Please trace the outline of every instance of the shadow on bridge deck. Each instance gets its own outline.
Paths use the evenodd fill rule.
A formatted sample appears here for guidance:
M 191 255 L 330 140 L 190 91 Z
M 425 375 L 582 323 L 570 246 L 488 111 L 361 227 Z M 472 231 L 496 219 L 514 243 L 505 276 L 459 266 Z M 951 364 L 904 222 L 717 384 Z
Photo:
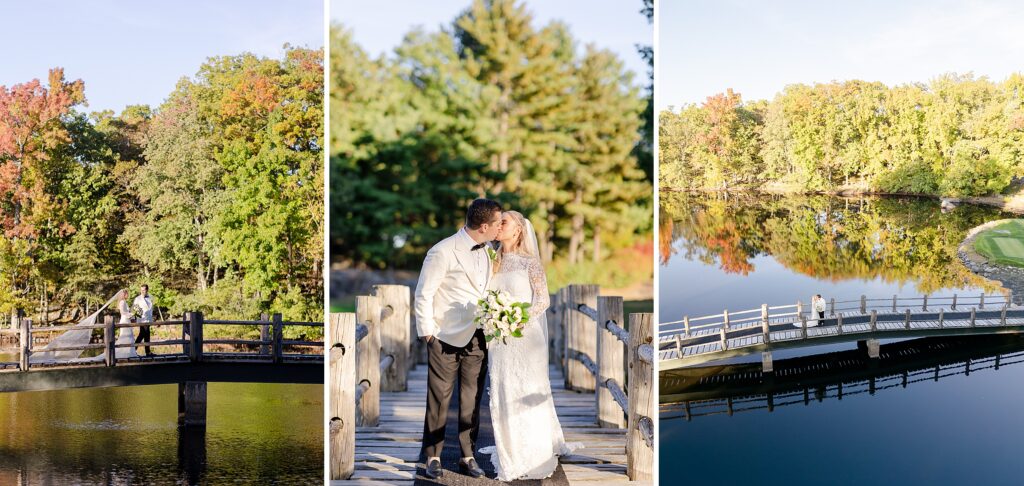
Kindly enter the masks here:
M 775 407 L 817 401 L 862 393 L 874 394 L 883 389 L 905 388 L 910 383 L 937 380 L 948 376 L 965 375 L 984 369 L 995 369 L 1024 362 L 1024 336 L 1017 334 L 1003 335 L 963 336 L 923 338 L 880 345 L 879 358 L 870 358 L 864 348 L 787 359 L 776 361 L 772 372 L 764 372 L 760 363 L 694 367 L 662 372 L 659 377 L 662 419 L 683 418 L 690 420 L 698 416 L 763 409 L 773 411 Z

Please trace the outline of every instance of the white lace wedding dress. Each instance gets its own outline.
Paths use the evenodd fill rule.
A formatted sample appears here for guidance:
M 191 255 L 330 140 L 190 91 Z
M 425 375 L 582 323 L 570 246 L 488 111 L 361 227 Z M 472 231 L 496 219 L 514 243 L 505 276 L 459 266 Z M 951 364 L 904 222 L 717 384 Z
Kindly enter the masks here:
M 118 329 L 118 335 L 115 342 L 118 345 L 134 343 L 134 333 L 132 327 L 124 327 Z M 131 324 L 131 311 L 126 300 L 119 300 L 118 305 L 118 309 L 120 316 L 120 324 Z M 119 347 L 115 349 L 115 358 L 138 357 L 135 347 L 127 347 L 123 348 Z
M 549 295 L 543 268 L 535 257 L 505 253 L 498 272 L 490 281 L 489 290 L 503 290 L 509 293 L 515 302 L 530 302 L 529 319 L 522 338 L 507 338 L 507 344 L 495 339 L 488 344 L 490 414 L 496 446 L 479 449 L 481 453 L 489 454 L 499 480 L 542 479 L 551 476 L 558 464 L 558 456 L 568 454 L 583 445 L 577 443 L 567 444 L 557 417 L 552 396 L 548 372 L 548 349 L 545 313 L 549 303 Z

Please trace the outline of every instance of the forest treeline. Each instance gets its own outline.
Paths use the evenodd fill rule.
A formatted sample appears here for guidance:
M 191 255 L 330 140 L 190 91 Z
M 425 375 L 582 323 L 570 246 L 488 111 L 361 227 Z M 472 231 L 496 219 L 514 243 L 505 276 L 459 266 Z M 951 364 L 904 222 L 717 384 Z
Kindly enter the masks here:
M 1005 191 L 1024 171 L 1024 76 L 1015 73 L 1000 83 L 969 75 L 946 74 L 928 82 L 889 87 L 879 82 L 853 81 L 789 85 L 771 100 L 746 102 L 731 90 L 707 98 L 704 103 L 666 110 L 659 113 L 660 187 L 686 190 L 759 189 L 799 192 L 850 190 L 865 192 L 922 194 L 960 197 L 994 195 Z
M 331 27 L 331 258 L 348 265 L 375 268 L 418 268 L 428 247 L 460 228 L 469 201 L 480 196 L 495 198 L 527 215 L 536 226 L 542 258 L 571 265 L 600 265 L 618 252 L 644 245 L 650 259 L 652 207 L 650 89 L 644 90 L 613 52 L 590 45 L 580 49 L 566 25 L 557 21 L 538 26 L 522 2 L 511 0 L 476 0 L 448 26 L 436 31 L 412 30 L 390 54 L 374 58 L 355 42 L 343 24 Z M 649 47 L 638 46 L 640 54 L 651 60 Z
M 280 60 L 247 54 L 209 58 L 193 77 L 182 78 L 160 107 L 129 106 L 119 114 L 108 111 L 86 113 L 86 82 L 67 80 L 61 68 L 52 69 L 46 82 L 35 80 L 0 89 L 0 312 L 11 315 L 21 312 L 43 321 L 71 319 L 104 303 L 117 289 L 148 284 L 158 303 L 176 313 L 197 309 L 222 318 L 257 318 L 261 312 L 281 312 L 287 319 L 318 320 L 322 319 L 323 213 L 323 51 L 287 46 Z

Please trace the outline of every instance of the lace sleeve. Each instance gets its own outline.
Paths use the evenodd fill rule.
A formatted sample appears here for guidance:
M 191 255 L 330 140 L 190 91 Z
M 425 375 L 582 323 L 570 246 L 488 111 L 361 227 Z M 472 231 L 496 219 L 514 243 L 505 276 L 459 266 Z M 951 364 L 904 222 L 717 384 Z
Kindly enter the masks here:
M 531 319 L 536 318 L 544 313 L 550 305 L 550 298 L 544 270 L 539 260 L 534 258 L 530 260 L 527 266 L 528 275 L 533 293 L 533 298 L 529 312 Z

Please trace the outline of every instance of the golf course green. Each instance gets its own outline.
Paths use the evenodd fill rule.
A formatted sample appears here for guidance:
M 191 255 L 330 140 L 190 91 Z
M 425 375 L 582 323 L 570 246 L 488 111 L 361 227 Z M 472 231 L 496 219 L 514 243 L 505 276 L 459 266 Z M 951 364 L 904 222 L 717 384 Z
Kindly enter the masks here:
M 977 253 L 988 259 L 992 263 L 1020 267 L 1024 267 L 1024 220 L 1012 220 L 981 232 L 974 238 L 974 248 Z

